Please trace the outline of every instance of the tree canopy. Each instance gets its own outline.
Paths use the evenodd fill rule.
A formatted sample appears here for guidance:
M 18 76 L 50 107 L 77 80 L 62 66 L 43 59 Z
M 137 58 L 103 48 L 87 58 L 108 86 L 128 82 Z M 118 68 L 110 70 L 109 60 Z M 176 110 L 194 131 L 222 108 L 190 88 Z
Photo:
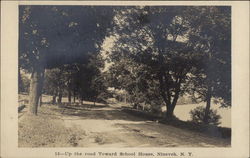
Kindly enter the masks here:
M 68 64 L 76 62 L 78 63 L 82 63 L 86 62 L 88 55 L 99 51 L 101 43 L 111 26 L 111 20 L 113 16 L 113 10 L 109 7 L 76 6 L 20 6 L 19 12 L 20 14 L 19 25 L 19 50 L 20 66 L 27 69 L 37 64 L 42 64 L 47 68 L 52 68 L 64 64 Z
M 231 7 L 217 6 L 204 7 L 200 6 L 19 6 L 19 67 L 25 69 L 31 73 L 32 78 L 30 92 L 38 95 L 31 95 L 30 104 L 36 105 L 41 94 L 45 69 L 51 69 L 45 73 L 45 85 L 55 87 L 59 90 L 65 89 L 71 97 L 71 91 L 82 99 L 95 99 L 110 87 L 126 91 L 133 103 L 138 104 L 147 104 L 158 108 L 164 103 L 168 111 L 166 116 L 171 118 L 179 97 L 187 93 L 192 95 L 194 99 L 199 99 L 207 102 L 207 111 L 209 111 L 211 98 L 217 98 L 225 106 L 231 106 Z M 113 39 L 113 45 L 107 52 L 103 47 L 104 40 Z M 111 65 L 104 73 L 105 65 L 104 56 Z M 46 93 L 55 94 L 51 90 Z
M 135 97 L 142 96 L 149 93 L 149 81 L 153 81 L 154 94 L 159 96 L 165 102 L 167 109 L 167 116 L 173 115 L 173 111 L 180 95 L 190 92 L 195 96 L 199 95 L 203 91 L 203 101 L 208 101 L 212 97 L 223 98 L 225 103 L 231 99 L 231 80 L 229 79 L 231 74 L 231 61 L 230 10 L 228 7 L 164 7 L 147 6 L 141 7 L 126 8 L 119 10 L 114 18 L 115 22 L 114 34 L 113 35 L 116 39 L 115 44 L 109 54 L 110 61 L 114 62 L 111 68 L 111 76 L 113 76 L 114 82 L 119 84 L 118 88 L 128 89 L 131 84 L 132 90 L 137 91 Z M 228 92 L 222 93 L 223 89 Z M 210 60 L 209 54 L 212 56 Z M 190 88 L 191 84 L 194 87 Z M 146 97 L 142 100 L 147 100 Z

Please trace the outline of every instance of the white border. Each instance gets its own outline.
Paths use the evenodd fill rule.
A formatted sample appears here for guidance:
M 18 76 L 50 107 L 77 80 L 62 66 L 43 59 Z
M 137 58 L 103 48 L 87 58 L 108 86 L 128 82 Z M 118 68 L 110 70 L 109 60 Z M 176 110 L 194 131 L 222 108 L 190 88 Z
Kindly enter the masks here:
M 168 2 L 162 1 L 121 1 L 123 2 L 115 1 L 48 1 L 23 1 L 19 2 L 15 1 L 5 1 L 1 3 L 1 84 L 1 156 L 6 157 L 21 157 L 25 158 L 32 157 L 56 157 L 54 153 L 55 151 L 59 151 L 63 152 L 68 151 L 72 152 L 77 151 L 81 152 L 88 151 L 131 151 L 138 150 L 144 152 L 154 151 L 173 152 L 193 152 L 194 157 L 248 157 L 249 155 L 249 2 L 209 1 L 202 2 L 198 1 L 178 1 L 176 2 L 172 1 Z M 18 34 L 18 5 L 28 5 L 26 4 L 35 5 L 146 5 L 227 5 L 232 6 L 232 85 L 233 95 L 232 104 L 233 102 L 232 111 L 232 147 L 228 148 L 18 148 L 17 145 L 17 115 L 17 70 Z

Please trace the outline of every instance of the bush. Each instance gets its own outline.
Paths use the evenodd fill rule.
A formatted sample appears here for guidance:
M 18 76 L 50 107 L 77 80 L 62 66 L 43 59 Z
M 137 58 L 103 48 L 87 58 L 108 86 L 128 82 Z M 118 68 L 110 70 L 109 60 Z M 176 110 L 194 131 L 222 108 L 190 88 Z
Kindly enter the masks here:
M 29 91 L 30 84 L 30 80 L 28 76 L 24 74 L 21 73 L 20 80 L 18 84 L 19 88 L 18 86 L 19 90 L 19 92 L 24 92 L 28 93 Z
M 204 123 L 205 109 L 205 107 L 201 106 L 200 106 L 190 111 L 191 118 L 192 120 L 190 121 L 197 123 Z M 208 124 L 219 126 L 218 125 L 222 122 L 218 121 L 222 118 L 221 117 L 218 113 L 217 115 L 217 110 L 210 109 L 209 111 L 208 120 Z

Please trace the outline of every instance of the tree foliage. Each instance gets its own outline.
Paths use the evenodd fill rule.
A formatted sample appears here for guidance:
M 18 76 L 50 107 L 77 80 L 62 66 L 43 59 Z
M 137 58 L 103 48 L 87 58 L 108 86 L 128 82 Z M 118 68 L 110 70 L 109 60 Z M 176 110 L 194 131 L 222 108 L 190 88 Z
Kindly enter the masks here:
M 100 50 L 100 45 L 106 34 L 109 32 L 113 15 L 113 10 L 108 7 L 76 6 L 48 6 L 19 6 L 19 67 L 28 70 L 31 74 L 30 103 L 30 112 L 33 114 L 37 114 L 37 109 L 38 101 L 41 95 L 41 91 L 43 84 L 44 73 L 45 69 L 57 68 L 65 64 L 80 63 L 87 63 L 90 56 Z
M 88 54 L 98 52 L 103 39 L 108 31 L 108 28 L 111 26 L 112 10 L 107 7 L 95 7 L 87 6 L 83 7 L 79 6 L 71 6 L 73 7 L 65 6 L 20 6 L 20 20 L 19 50 L 20 66 L 27 69 L 37 64 L 42 65 L 43 63 L 46 68 L 50 68 L 62 65 L 76 62 L 83 63 L 87 61 Z
M 38 95 L 31 95 L 31 102 L 35 107 L 39 97 L 45 70 L 45 93 L 61 96 L 67 93 L 70 100 L 72 94 L 82 100 L 102 100 L 108 96 L 107 89 L 111 87 L 125 91 L 130 101 L 137 105 L 150 105 L 152 109 L 159 109 L 164 103 L 167 109 L 166 117 L 172 118 L 179 97 L 187 93 L 191 94 L 194 99 L 207 102 L 207 112 L 209 111 L 211 98 L 215 98 L 224 106 L 231 106 L 231 12 L 230 7 L 210 6 L 206 7 L 196 6 L 114 6 L 110 7 L 98 6 L 20 6 L 19 11 L 20 15 L 19 40 L 19 67 L 31 72 L 31 92 Z M 106 52 L 102 47 L 104 40 L 114 39 L 112 48 Z M 105 62 L 110 62 L 110 67 L 105 71 Z M 103 55 L 108 60 L 104 62 Z
M 137 86 L 132 86 L 138 92 L 135 92 L 135 98 L 139 98 L 136 95 L 143 96 L 138 93 L 140 92 L 146 95 L 144 98 L 153 98 L 164 101 L 166 105 L 170 115 L 171 115 L 176 104 L 181 90 L 181 85 L 185 80 L 185 76 L 191 66 L 188 66 L 191 50 L 187 44 L 183 42 L 177 41 L 177 37 L 184 35 L 187 29 L 182 18 L 178 15 L 179 9 L 175 10 L 164 7 L 144 7 L 142 8 L 130 8 L 120 13 L 116 19 L 116 28 L 117 40 L 112 53 L 110 56 L 112 61 L 115 63 L 113 67 L 114 69 L 116 64 L 119 64 L 117 72 L 121 72 L 119 68 L 122 62 L 130 61 L 130 63 L 135 63 L 130 67 L 134 68 L 134 80 L 130 80 Z M 150 89 L 154 89 L 154 93 L 151 92 L 152 97 L 147 96 Z M 149 82 L 151 82 L 151 86 L 148 86 Z M 124 77 L 119 77 L 124 80 Z M 125 63 L 124 65 L 129 65 Z M 141 84 L 142 86 L 138 88 Z M 116 79 L 120 79 L 116 77 Z
M 221 103 L 222 106 L 231 106 L 231 24 L 230 19 L 231 17 L 230 8 L 226 7 L 200 7 L 198 8 L 193 8 L 188 15 L 191 15 L 199 12 L 200 16 L 189 16 L 190 20 L 190 26 L 192 26 L 192 30 L 189 35 L 190 42 L 195 49 L 199 52 L 199 62 L 193 72 L 190 85 L 192 86 L 191 92 L 201 99 L 201 101 L 207 101 L 206 94 L 207 96 L 208 87 L 211 87 L 211 97 L 218 98 L 218 101 L 223 100 Z
M 145 102 L 151 96 L 156 95 L 152 98 L 163 101 L 167 108 L 167 117 L 171 117 L 179 97 L 184 94 L 191 91 L 196 94 L 205 93 L 202 97 L 207 99 L 208 89 L 213 91 L 211 97 L 220 97 L 224 99 L 224 103 L 231 99 L 230 92 L 231 94 L 231 79 L 227 80 L 230 76 L 231 68 L 231 60 L 230 55 L 231 51 L 230 44 L 230 14 L 226 15 L 231 11 L 226 7 L 128 7 L 118 11 L 114 19 L 115 25 L 113 37 L 117 40 L 109 55 L 109 59 L 112 64 L 110 70 L 113 81 L 117 85 L 116 88 L 124 89 L 132 95 L 140 102 Z M 208 54 L 212 54 L 212 60 L 208 59 Z M 228 92 L 222 93 L 223 89 Z M 154 93 L 150 92 L 152 88 Z
M 199 123 L 205 123 L 204 120 L 206 108 L 202 106 L 200 106 L 190 111 L 191 119 L 192 122 Z M 207 124 L 216 125 L 216 126 L 220 124 L 221 123 L 220 121 L 221 117 L 218 113 L 217 115 L 217 110 L 209 109 L 209 113 L 207 122 L 206 122 Z

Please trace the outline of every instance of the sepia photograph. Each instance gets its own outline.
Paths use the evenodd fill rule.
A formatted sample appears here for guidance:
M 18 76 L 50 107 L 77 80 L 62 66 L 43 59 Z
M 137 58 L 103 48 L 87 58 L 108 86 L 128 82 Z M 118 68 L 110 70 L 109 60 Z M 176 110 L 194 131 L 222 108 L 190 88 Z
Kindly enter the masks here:
M 36 6 L 20 5 L 19 9 L 18 100 L 19 104 L 18 111 L 18 147 L 24 147 L 230 147 L 231 131 L 231 6 L 225 6 L 68 6 Z
M 7 158 L 14 157 L 31 158 L 35 157 L 76 158 L 93 158 L 98 157 L 129 158 L 146 157 L 150 158 L 199 157 L 247 157 L 249 144 L 249 67 L 249 35 L 249 23 L 246 19 L 246 3 L 198 3 L 192 3 L 128 2 L 121 3 L 99 2 L 54 2 L 5 2 L 2 8 L 4 13 L 1 26 L 1 100 L 1 149 L 0 155 Z

